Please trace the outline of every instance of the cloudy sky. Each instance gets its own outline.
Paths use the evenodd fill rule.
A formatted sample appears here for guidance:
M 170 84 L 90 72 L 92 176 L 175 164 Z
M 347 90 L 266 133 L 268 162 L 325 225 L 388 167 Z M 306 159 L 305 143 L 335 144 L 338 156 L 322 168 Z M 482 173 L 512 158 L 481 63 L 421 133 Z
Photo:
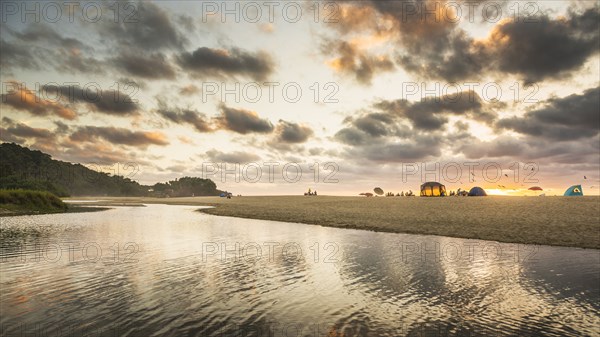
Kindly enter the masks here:
M 2 1 L 0 55 L 2 91 L 0 136 L 3 142 L 14 142 L 52 154 L 56 159 L 85 164 L 107 172 L 117 172 L 146 184 L 187 176 L 206 176 L 236 194 L 299 194 L 312 187 L 322 194 L 356 195 L 378 186 L 389 192 L 416 191 L 423 181 L 440 180 L 450 189 L 481 186 L 496 194 L 527 194 L 530 186 L 541 186 L 550 194 L 561 194 L 571 184 L 583 184 L 585 194 L 599 194 L 600 179 L 600 57 L 600 10 L 596 1 L 501 2 L 497 1 L 421 1 L 221 2 L 217 1 L 71 2 Z

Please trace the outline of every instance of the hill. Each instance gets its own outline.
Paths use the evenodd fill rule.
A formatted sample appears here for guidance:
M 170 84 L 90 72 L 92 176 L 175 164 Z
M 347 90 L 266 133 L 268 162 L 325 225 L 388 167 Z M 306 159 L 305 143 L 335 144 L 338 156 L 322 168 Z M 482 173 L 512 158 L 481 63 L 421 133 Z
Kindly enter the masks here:
M 185 177 L 164 183 L 158 183 L 152 186 L 142 185 L 126 177 L 93 170 L 83 165 L 56 160 L 49 155 L 40 151 L 32 150 L 13 143 L 1 143 L 0 148 L 0 189 L 20 189 L 46 191 L 62 197 L 69 196 L 156 196 L 160 197 L 173 196 L 212 196 L 219 195 L 222 191 L 218 190 L 213 180 L 194 177 Z

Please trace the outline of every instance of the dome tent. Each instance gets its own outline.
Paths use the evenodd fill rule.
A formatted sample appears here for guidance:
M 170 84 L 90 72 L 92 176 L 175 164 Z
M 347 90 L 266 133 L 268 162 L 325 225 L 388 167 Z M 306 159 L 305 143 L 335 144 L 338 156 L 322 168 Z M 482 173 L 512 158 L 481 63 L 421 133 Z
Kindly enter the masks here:
M 446 190 L 444 185 L 440 183 L 436 182 L 427 182 L 423 184 L 422 183 L 420 190 L 420 196 L 425 197 L 435 197 L 446 196 Z
M 468 196 L 487 196 L 487 194 L 483 188 L 479 187 L 474 187 L 469 191 Z
M 574 185 L 570 187 L 565 191 L 564 196 L 583 196 L 583 193 L 581 185 Z

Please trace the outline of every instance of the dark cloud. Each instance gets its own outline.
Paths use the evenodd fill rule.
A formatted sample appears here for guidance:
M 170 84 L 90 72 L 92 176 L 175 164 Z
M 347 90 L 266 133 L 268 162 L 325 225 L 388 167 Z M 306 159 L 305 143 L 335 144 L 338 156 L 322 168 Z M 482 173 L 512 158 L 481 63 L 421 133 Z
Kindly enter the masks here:
M 44 24 L 36 24 L 34 23 L 29 25 L 22 31 L 17 31 L 7 28 L 12 36 L 26 43 L 43 43 L 48 45 L 57 46 L 66 49 L 87 49 L 87 46 L 76 38 L 64 37 L 55 30 L 52 26 Z
M 78 86 L 62 86 L 46 85 L 41 88 L 48 93 L 57 95 L 73 103 L 86 103 L 95 111 L 111 115 L 134 115 L 138 114 L 139 106 L 135 100 L 127 94 L 116 90 L 95 90 L 91 87 L 85 89 Z
M 25 46 L 7 41 L 4 39 L 0 39 L 0 66 L 3 72 L 8 69 L 19 68 L 36 70 L 34 69 L 39 69 L 39 65 L 31 51 L 31 49 Z
M 337 132 L 334 138 L 343 143 L 350 145 L 362 145 L 377 141 L 384 137 L 397 137 L 404 138 L 409 136 L 413 132 L 403 122 L 399 115 L 391 111 L 381 113 L 369 113 L 363 114 L 355 118 L 349 118 L 344 122 L 349 126 Z
M 337 71 L 355 76 L 356 80 L 362 84 L 370 84 L 374 74 L 392 71 L 395 67 L 391 59 L 386 55 L 375 56 L 367 53 L 351 43 L 344 41 L 334 41 L 330 40 L 324 44 L 323 49 L 329 54 L 338 56 L 329 62 L 330 66 Z
M 347 149 L 343 155 L 346 158 L 355 161 L 367 160 L 377 162 L 397 162 L 421 160 L 440 156 L 443 143 L 443 138 L 438 135 L 431 135 L 414 132 L 408 137 L 382 137 L 375 139 L 369 137 L 365 134 L 355 129 L 348 128 L 339 132 L 336 136 L 337 139 L 346 143 L 352 146 Z M 362 139 L 357 141 L 356 136 Z
M 134 3 L 128 2 L 116 2 L 114 6 L 119 6 L 121 16 L 117 23 L 113 20 L 107 20 L 100 25 L 102 33 L 106 34 L 107 42 L 115 42 L 120 46 L 128 46 L 132 48 L 138 48 L 142 50 L 156 50 L 169 48 L 181 49 L 187 41 L 186 35 L 180 32 L 175 22 L 170 19 L 171 14 L 158 6 L 151 2 L 139 1 Z
M 524 141 L 508 136 L 500 136 L 493 140 L 489 141 L 481 141 L 478 139 L 469 135 L 464 135 L 461 142 L 456 146 L 455 151 L 457 153 L 463 153 L 467 159 L 478 159 L 486 157 L 490 158 L 510 157 L 517 158 L 525 152 L 527 146 Z
M 210 159 L 211 161 L 215 162 L 236 163 L 243 164 L 256 161 L 260 159 L 258 155 L 251 153 L 239 151 L 235 151 L 230 153 L 226 153 L 213 149 L 205 153 Z
M 54 131 L 58 134 L 62 134 L 63 135 L 67 133 L 70 129 L 70 127 L 66 124 L 60 121 L 55 121 L 52 123 L 54 123 L 56 127 L 56 131 Z
M 11 35 L 10 43 L 2 39 L 2 62 L 4 66 L 35 70 L 41 69 L 72 73 L 92 73 L 97 75 L 105 72 L 106 65 L 101 61 L 87 54 L 94 54 L 94 49 L 76 38 L 63 36 L 50 25 L 35 23 L 31 23 L 19 32 L 7 26 L 3 26 L 5 36 Z
M 408 45 L 407 52 L 399 54 L 396 59 L 397 63 L 408 71 L 419 75 L 425 78 L 438 78 L 453 82 L 479 76 L 484 67 L 487 62 L 478 55 L 471 52 L 471 45 L 473 41 L 466 33 L 455 28 L 445 36 L 438 36 L 433 38 L 432 42 L 424 45 L 424 41 L 419 41 L 408 39 L 410 42 L 403 42 L 402 45 Z M 426 37 L 423 37 L 424 40 L 430 40 Z
M 425 99 L 413 103 L 403 99 L 392 101 L 381 101 L 375 104 L 375 107 L 390 114 L 390 116 L 401 116 L 407 118 L 415 128 L 425 130 L 437 130 L 443 128 L 448 121 L 447 115 L 465 116 L 483 122 L 490 124 L 494 121 L 496 115 L 486 107 L 484 105 L 480 97 L 475 92 L 469 91 L 465 91 L 454 94 L 446 95 L 438 97 Z
M 555 141 L 572 140 L 596 136 L 600 131 L 600 87 L 592 89 L 588 89 L 581 95 L 574 94 L 563 98 L 553 98 L 548 100 L 543 107 L 526 113 L 521 117 L 517 117 L 502 119 L 497 122 L 497 127 L 501 129 L 510 129 L 522 134 L 544 138 Z
M 340 130 L 335 134 L 334 138 L 339 141 L 345 144 L 350 145 L 356 146 L 367 143 L 371 137 L 366 133 L 356 128 L 348 127 L 349 128 L 344 128 Z
M 344 34 L 348 34 L 357 32 L 370 34 L 371 39 L 381 39 L 397 46 L 396 62 L 407 70 L 426 78 L 442 78 L 449 81 L 454 81 L 467 78 L 478 74 L 482 68 L 482 64 L 477 54 L 473 54 L 470 49 L 473 40 L 455 23 L 446 18 L 453 18 L 452 8 L 435 1 L 407 0 L 403 1 L 377 1 L 341 2 L 342 13 L 340 23 L 330 25 Z M 437 7 L 437 15 L 432 15 L 432 10 Z
M 123 70 L 131 75 L 151 79 L 174 79 L 176 73 L 169 61 L 163 53 L 155 53 L 148 55 L 144 55 L 130 51 L 125 51 L 115 58 L 112 61 L 116 67 Z
M 483 56 L 501 72 L 517 74 L 523 77 L 526 82 L 535 82 L 550 78 L 560 78 L 569 72 L 579 69 L 591 55 L 597 53 L 600 49 L 599 45 L 600 33 L 598 26 L 600 19 L 600 11 L 598 7 L 589 9 L 581 13 L 570 12 L 567 18 L 552 19 L 545 15 L 540 15 L 526 19 L 520 18 L 509 21 L 505 21 L 496 26 L 486 41 L 477 44 Z
M 217 77 L 246 76 L 259 81 L 266 79 L 274 71 L 274 65 L 269 54 L 265 52 L 250 53 L 237 48 L 232 48 L 231 50 L 215 49 L 204 47 L 200 47 L 194 51 L 181 53 L 178 57 L 178 62 L 181 67 L 188 71 L 193 72 L 195 76 L 202 77 Z
M 123 151 L 123 150 L 105 143 L 85 143 L 75 142 L 67 139 L 66 141 L 61 142 L 61 150 L 59 153 L 54 149 L 49 149 L 45 151 L 60 159 L 75 163 L 81 163 L 85 165 L 89 164 L 100 165 L 113 165 L 116 163 L 121 163 L 134 162 L 140 165 L 144 164 L 144 161 L 136 157 L 135 153 Z M 97 166 L 92 166 L 89 168 L 97 169 Z
M 2 120 L 3 125 L 7 128 L 0 128 L 0 135 L 4 141 L 8 141 L 20 143 L 24 143 L 26 139 L 31 139 L 43 141 L 53 141 L 55 138 L 55 134 L 51 131 L 47 129 L 39 128 L 34 128 L 22 123 L 15 123 L 11 118 L 4 117 Z
M 338 131 L 334 136 L 335 140 L 349 146 L 343 154 L 345 158 L 356 161 L 365 160 L 379 162 L 398 162 L 412 160 L 420 160 L 440 155 L 443 138 L 439 135 L 424 133 L 418 129 L 408 127 L 402 115 L 392 111 L 382 113 L 365 113 L 355 118 L 349 118 L 345 121 L 346 127 Z
M 456 141 L 449 143 L 453 153 L 457 154 L 461 153 L 468 159 L 486 159 L 499 161 L 504 160 L 527 162 L 536 162 L 546 164 L 541 169 L 548 170 L 548 163 L 562 163 L 570 165 L 574 165 L 582 163 L 599 163 L 600 139 L 599 135 L 585 139 L 556 142 L 532 136 L 525 136 L 517 138 L 504 135 L 499 136 L 494 139 L 483 141 L 472 135 L 467 134 L 462 136 Z
M 310 136 L 312 136 L 314 132 L 310 127 L 303 125 L 282 120 L 280 120 L 275 132 L 276 132 L 276 141 L 284 143 L 302 143 L 308 140 Z
M 416 133 L 407 125 L 401 115 L 390 109 L 384 112 L 364 113 L 356 117 L 349 117 L 344 122 L 347 126 L 339 131 L 334 135 L 334 139 L 345 144 L 355 146 L 361 146 L 373 143 L 380 143 L 386 138 L 390 139 L 403 138 L 407 138 Z
M 394 123 L 393 118 L 389 115 L 381 113 L 371 113 L 366 115 L 365 115 L 358 118 L 354 121 L 354 125 L 360 130 L 365 132 L 371 136 L 375 137 L 384 136 L 389 134 L 393 131 L 388 127 Z
M 72 120 L 77 118 L 77 113 L 73 110 L 59 103 L 38 97 L 35 93 L 27 89 L 23 84 L 15 82 L 7 82 L 7 93 L 1 95 L 1 102 L 18 110 L 25 111 L 36 116 L 42 116 L 55 115 L 65 119 Z
M 329 25 L 343 35 L 339 46 L 350 45 L 343 40 L 347 36 L 356 40 L 353 34 L 358 33 L 371 40 L 381 39 L 397 47 L 395 62 L 408 71 L 428 79 L 442 79 L 453 82 L 461 80 L 478 78 L 487 72 L 516 74 L 527 82 L 535 82 L 550 78 L 561 78 L 579 69 L 593 55 L 599 52 L 600 31 L 597 24 L 600 20 L 600 11 L 598 6 L 581 10 L 570 9 L 567 17 L 551 18 L 546 14 L 525 17 L 521 16 L 500 21 L 485 40 L 474 40 L 454 19 L 453 6 L 444 6 L 443 1 L 424 0 L 382 1 L 340 2 L 340 22 Z M 352 56 L 358 48 L 335 48 L 326 51 L 326 55 L 334 52 L 341 55 L 339 59 L 340 68 L 352 70 L 357 64 Z M 366 54 L 370 46 L 366 43 L 366 48 L 360 48 L 362 54 Z
M 159 102 L 159 108 L 157 111 L 159 114 L 168 120 L 175 123 L 180 124 L 186 123 L 192 125 L 197 131 L 202 132 L 209 132 L 213 131 L 210 120 L 207 119 L 205 115 L 199 112 L 193 110 L 187 109 L 169 108 L 165 105 Z
M 70 135 L 70 140 L 76 142 L 94 142 L 98 139 L 102 139 L 109 142 L 121 145 L 126 145 L 140 147 L 146 147 L 149 145 L 158 145 L 163 146 L 169 144 L 164 134 L 158 132 L 138 131 L 132 131 L 125 128 L 107 127 L 83 126 L 78 128 L 75 132 Z
M 458 144 L 468 144 L 463 142 L 463 138 L 470 138 L 468 131 L 468 125 L 461 123 L 453 125 L 460 135 L 444 128 L 450 116 L 460 116 L 466 119 L 472 119 L 492 125 L 496 117 L 489 104 L 485 104 L 477 94 L 471 91 L 464 91 L 456 94 L 434 97 L 415 102 L 411 102 L 403 99 L 395 100 L 381 100 L 372 105 L 376 112 L 366 111 L 354 117 L 349 117 L 344 120 L 345 127 L 338 131 L 333 139 L 348 146 L 345 152 L 345 157 L 354 160 L 365 160 L 379 162 L 395 162 L 421 160 L 441 156 L 443 148 L 450 146 L 458 148 Z
M 439 157 L 441 154 L 440 147 L 442 140 L 441 136 L 429 135 L 417 135 L 412 139 L 406 139 L 394 142 L 387 142 L 383 144 L 370 144 L 366 146 L 354 149 L 358 151 L 350 151 L 350 154 L 357 157 L 362 157 L 373 161 L 382 162 L 402 162 L 418 160 L 433 157 Z
M 220 105 L 221 115 L 215 118 L 215 121 L 218 127 L 242 134 L 255 133 L 271 133 L 274 128 L 271 122 L 265 119 L 261 119 L 256 112 L 242 109 L 231 108 L 224 105 Z
M 107 64 L 103 61 L 87 55 L 82 51 L 74 49 L 66 50 L 60 49 L 46 54 L 50 56 L 43 57 L 41 62 L 50 62 L 49 64 L 54 65 L 57 71 L 68 73 L 80 73 L 98 75 L 104 74 L 107 69 Z

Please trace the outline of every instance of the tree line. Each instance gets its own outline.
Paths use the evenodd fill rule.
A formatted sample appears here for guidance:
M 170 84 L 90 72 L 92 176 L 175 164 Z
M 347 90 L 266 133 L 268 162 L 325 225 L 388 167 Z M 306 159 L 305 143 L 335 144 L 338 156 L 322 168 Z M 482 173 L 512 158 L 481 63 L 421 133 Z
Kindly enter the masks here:
M 93 170 L 83 165 L 55 160 L 48 154 L 12 143 L 1 143 L 0 148 L 0 189 L 20 189 L 46 191 L 62 197 L 71 196 L 144 196 L 167 197 L 202 196 L 215 196 L 222 193 L 212 180 L 195 177 L 184 177 L 166 182 L 152 185 L 142 185 L 135 181 L 126 177 Z

